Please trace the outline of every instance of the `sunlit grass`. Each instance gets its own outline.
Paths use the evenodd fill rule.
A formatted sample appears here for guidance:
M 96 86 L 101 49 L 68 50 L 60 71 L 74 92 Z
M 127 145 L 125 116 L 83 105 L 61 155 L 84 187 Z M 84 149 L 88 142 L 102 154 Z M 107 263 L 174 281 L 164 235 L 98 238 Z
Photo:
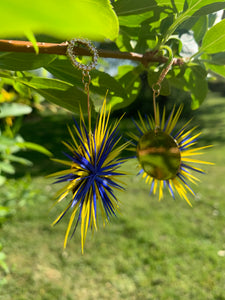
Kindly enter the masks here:
M 225 104 L 223 98 L 210 98 L 202 106 L 199 113 L 195 117 L 195 121 L 203 132 L 202 144 L 214 143 L 214 147 L 206 151 L 204 159 L 213 162 L 217 165 L 207 167 L 207 175 L 201 175 L 201 181 L 196 188 L 197 196 L 192 200 L 193 208 L 189 207 L 186 203 L 178 198 L 174 200 L 166 196 L 160 203 L 157 197 L 149 196 L 149 187 L 136 175 L 137 170 L 135 161 L 129 161 L 124 168 L 129 170 L 131 174 L 126 180 L 127 192 L 118 192 L 117 196 L 121 200 L 120 215 L 104 228 L 102 228 L 92 237 L 90 233 L 87 237 L 84 255 L 81 254 L 80 237 L 78 231 L 68 245 L 67 250 L 63 252 L 63 239 L 67 224 L 66 219 L 54 228 L 49 227 L 59 211 L 60 207 L 50 210 L 55 187 L 40 174 L 33 179 L 31 185 L 37 192 L 37 197 L 32 197 L 32 203 L 20 207 L 11 220 L 4 224 L 1 234 L 10 271 L 6 278 L 8 283 L 1 288 L 0 299 L 8 300 L 15 299 L 23 300 L 30 299 L 45 300 L 60 299 L 64 300 L 81 299 L 85 300 L 94 299 L 156 299 L 165 300 L 172 299 L 221 300 L 225 299 L 224 290 L 225 274 L 225 258 L 220 250 L 225 250 L 225 203 L 224 199 L 225 189 L 224 181 L 225 167 L 224 155 L 225 151 Z

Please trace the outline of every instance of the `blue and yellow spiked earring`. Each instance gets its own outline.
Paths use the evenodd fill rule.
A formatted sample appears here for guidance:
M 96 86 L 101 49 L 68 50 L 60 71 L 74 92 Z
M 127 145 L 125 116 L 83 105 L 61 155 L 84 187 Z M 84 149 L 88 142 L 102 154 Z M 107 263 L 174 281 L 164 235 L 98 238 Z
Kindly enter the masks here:
M 100 209 L 104 225 L 109 220 L 111 216 L 115 214 L 118 209 L 118 201 L 114 193 L 113 189 L 124 189 L 116 179 L 125 173 L 118 172 L 118 169 L 125 160 L 119 158 L 121 151 L 125 148 L 127 144 L 118 145 L 120 138 L 118 134 L 118 127 L 120 120 L 109 126 L 110 111 L 106 113 L 106 103 L 105 99 L 93 131 L 91 124 L 91 111 L 89 101 L 89 86 L 91 79 L 89 72 L 96 66 L 98 57 L 97 50 L 89 41 L 81 39 L 73 39 L 68 46 L 67 53 L 74 66 L 82 71 L 82 78 L 87 95 L 88 109 L 88 126 L 86 126 L 82 111 L 80 111 L 80 120 L 79 125 L 75 119 L 73 127 L 68 129 L 71 137 L 71 142 L 62 142 L 70 152 L 64 155 L 70 160 L 64 160 L 54 159 L 58 162 L 67 166 L 67 169 L 50 175 L 58 178 L 55 183 L 65 182 L 65 186 L 57 193 L 57 204 L 68 196 L 68 202 L 64 210 L 53 223 L 53 225 L 59 222 L 67 212 L 71 213 L 65 236 L 64 249 L 67 245 L 68 237 L 72 227 L 73 229 L 71 236 L 72 238 L 79 222 L 81 225 L 81 247 L 83 252 L 88 227 L 91 227 L 93 231 L 98 229 L 98 210 Z M 87 47 L 92 55 L 92 63 L 87 66 L 82 64 L 77 61 L 73 50 L 76 44 L 78 47 L 80 44 Z
M 160 201 L 163 197 L 163 191 L 166 186 L 174 199 L 175 197 L 175 190 L 183 200 L 186 200 L 190 206 L 191 204 L 188 197 L 188 192 L 194 195 L 194 192 L 188 183 L 190 182 L 195 184 L 200 180 L 191 173 L 204 173 L 204 171 L 194 165 L 199 164 L 213 164 L 192 157 L 202 154 L 202 150 L 211 146 L 198 147 L 194 148 L 201 133 L 191 135 L 195 128 L 188 129 L 189 121 L 175 134 L 173 134 L 176 125 L 182 111 L 182 105 L 176 111 L 175 105 L 167 120 L 165 117 L 165 107 L 162 116 L 160 116 L 159 106 L 156 103 L 156 98 L 160 93 L 161 83 L 164 78 L 173 64 L 172 51 L 170 51 L 170 57 L 167 65 L 162 72 L 156 84 L 152 86 L 153 93 L 154 118 L 146 116 L 144 120 L 139 113 L 140 122 L 134 122 L 139 134 L 130 134 L 134 141 L 134 145 L 133 149 L 136 153 L 140 166 L 140 173 L 143 177 L 151 186 L 150 191 L 154 194 L 158 192 Z

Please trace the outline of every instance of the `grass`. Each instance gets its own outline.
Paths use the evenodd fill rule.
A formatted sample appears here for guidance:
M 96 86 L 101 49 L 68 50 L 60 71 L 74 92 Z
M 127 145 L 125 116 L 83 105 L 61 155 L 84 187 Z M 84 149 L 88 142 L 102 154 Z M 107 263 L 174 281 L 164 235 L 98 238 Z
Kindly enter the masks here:
M 31 171 L 34 176 L 27 191 L 30 202 L 26 205 L 20 205 L 15 215 L 2 228 L 1 236 L 10 272 L 6 277 L 7 281 L 1 288 L 0 300 L 50 300 L 55 299 L 64 300 L 81 299 L 85 300 L 100 299 L 133 299 L 172 300 L 176 299 L 217 300 L 225 299 L 224 289 L 225 281 L 225 258 L 221 250 L 225 250 L 225 204 L 224 200 L 225 188 L 224 182 L 225 166 L 224 160 L 225 146 L 225 105 L 223 97 L 209 96 L 195 117 L 195 122 L 198 123 L 203 132 L 202 144 L 213 143 L 215 146 L 207 151 L 203 159 L 217 163 L 216 165 L 207 167 L 208 175 L 202 175 L 200 185 L 194 188 L 197 194 L 192 201 L 193 209 L 178 198 L 174 201 L 169 195 L 159 203 L 156 197 L 149 196 L 149 187 L 138 177 L 134 175 L 127 177 L 127 192 L 117 193 L 121 203 L 121 214 L 105 227 L 100 229 L 93 237 L 90 231 L 86 240 L 84 256 L 80 253 L 80 227 L 64 252 L 62 248 L 67 220 L 65 219 L 55 227 L 51 229 L 50 224 L 60 211 L 59 207 L 50 210 L 55 187 L 41 175 L 48 173 L 54 164 L 49 162 L 41 155 L 36 156 L 35 168 Z M 55 150 L 49 141 L 57 142 L 61 139 L 63 124 L 54 122 L 47 125 L 48 131 L 43 130 L 47 123 L 38 121 L 24 125 L 24 135 L 31 139 L 34 128 L 39 129 L 35 142 L 45 140 L 54 153 L 61 153 L 61 145 Z M 136 175 L 136 167 L 134 162 L 129 161 L 124 168 Z M 8 183 L 12 186 L 26 180 L 22 177 L 15 182 L 12 178 Z M 21 192 L 13 197 L 19 202 Z M 53 137 L 49 136 L 49 132 L 54 132 Z

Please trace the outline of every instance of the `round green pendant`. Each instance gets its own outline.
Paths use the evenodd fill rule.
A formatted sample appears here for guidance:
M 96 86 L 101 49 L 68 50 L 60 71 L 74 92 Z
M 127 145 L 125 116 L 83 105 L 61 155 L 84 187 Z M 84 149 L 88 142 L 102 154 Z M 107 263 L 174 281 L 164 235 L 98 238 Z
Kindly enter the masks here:
M 137 146 L 137 155 L 140 163 L 145 172 L 149 175 L 159 180 L 166 180 L 173 179 L 177 174 L 179 170 L 181 158 L 180 151 L 176 142 L 172 137 L 161 130 L 158 129 L 154 131 L 149 131 L 141 137 Z

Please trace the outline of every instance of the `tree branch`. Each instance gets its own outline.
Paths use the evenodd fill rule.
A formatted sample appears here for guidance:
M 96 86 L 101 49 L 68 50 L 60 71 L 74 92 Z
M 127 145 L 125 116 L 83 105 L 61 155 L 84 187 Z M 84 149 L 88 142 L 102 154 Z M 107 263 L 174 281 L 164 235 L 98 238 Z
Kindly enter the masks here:
M 101 49 L 97 49 L 98 51 L 99 57 L 107 58 L 124 59 L 141 62 L 145 66 L 152 62 L 166 63 L 168 59 L 167 57 L 157 55 L 157 52 L 149 51 L 143 54 L 131 52 L 127 52 L 113 51 Z M 31 42 L 27 41 L 7 40 L 0 40 L 0 51 L 11 52 L 36 53 L 35 52 L 34 48 Z M 60 44 L 53 43 L 37 42 L 39 49 L 39 53 L 46 54 L 66 55 L 66 52 L 68 43 L 64 42 Z M 75 53 L 76 51 L 76 55 L 91 56 L 90 52 L 87 48 L 75 47 L 74 48 Z M 175 65 L 181 65 L 185 62 L 180 58 L 176 58 L 173 63 Z

